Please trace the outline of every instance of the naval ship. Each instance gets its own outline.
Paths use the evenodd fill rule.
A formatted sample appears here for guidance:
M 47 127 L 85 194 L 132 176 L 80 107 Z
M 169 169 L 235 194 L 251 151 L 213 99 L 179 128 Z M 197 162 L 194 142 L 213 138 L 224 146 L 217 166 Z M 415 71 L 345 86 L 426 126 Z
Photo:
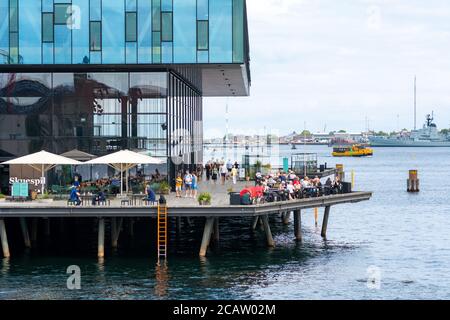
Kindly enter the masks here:
M 374 147 L 450 147 L 450 136 L 439 133 L 439 132 L 435 123 L 433 124 L 434 118 L 433 114 L 426 116 L 426 123 L 424 124 L 422 129 L 414 130 L 407 134 L 400 134 L 393 136 L 385 137 L 377 136 L 369 137 L 370 144 Z

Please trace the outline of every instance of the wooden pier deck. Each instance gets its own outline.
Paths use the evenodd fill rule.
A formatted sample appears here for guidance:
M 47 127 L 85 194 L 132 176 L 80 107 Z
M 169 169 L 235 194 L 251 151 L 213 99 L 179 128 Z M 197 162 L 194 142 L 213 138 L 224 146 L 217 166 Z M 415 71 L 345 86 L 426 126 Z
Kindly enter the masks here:
M 205 256 L 212 237 L 217 240 L 219 239 L 219 219 L 222 221 L 228 218 L 239 217 L 245 217 L 252 218 L 252 228 L 256 229 L 258 223 L 262 224 L 265 233 L 268 246 L 276 246 L 270 230 L 269 215 L 280 214 L 284 217 L 284 221 L 288 223 L 290 215 L 294 214 L 295 237 L 296 241 L 302 241 L 301 226 L 301 214 L 302 210 L 313 208 L 325 208 L 322 226 L 322 237 L 326 237 L 329 216 L 331 207 L 335 205 L 365 201 L 370 200 L 372 192 L 354 192 L 352 193 L 335 195 L 246 206 L 233 206 L 225 204 L 227 193 L 222 194 L 222 198 L 211 206 L 199 206 L 194 199 L 175 199 L 169 197 L 167 205 L 168 209 L 168 217 L 176 218 L 178 229 L 181 219 L 198 218 L 205 218 L 205 223 L 199 256 Z M 52 203 L 0 203 L 0 234 L 3 256 L 10 257 L 9 245 L 7 235 L 7 219 L 19 218 L 24 242 L 26 247 L 31 247 L 30 231 L 26 220 L 33 220 L 31 224 L 31 234 L 35 233 L 32 226 L 40 218 L 48 222 L 51 218 L 92 218 L 98 220 L 98 256 L 103 258 L 105 245 L 105 219 L 111 219 L 111 234 L 113 246 L 117 246 L 118 241 L 124 219 L 129 219 L 133 223 L 135 218 L 157 218 L 157 206 L 121 206 L 119 201 L 112 201 L 111 206 L 87 206 L 79 207 L 67 206 L 66 201 L 56 201 Z

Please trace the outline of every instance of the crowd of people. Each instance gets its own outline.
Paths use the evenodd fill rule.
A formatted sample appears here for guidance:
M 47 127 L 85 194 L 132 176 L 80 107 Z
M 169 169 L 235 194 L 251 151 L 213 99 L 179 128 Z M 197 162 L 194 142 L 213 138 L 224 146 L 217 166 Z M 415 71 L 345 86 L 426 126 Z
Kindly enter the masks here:
M 206 181 L 211 181 L 216 184 L 219 179 L 221 184 L 224 185 L 230 178 L 233 184 L 237 184 L 237 180 L 239 175 L 239 164 L 235 160 L 234 164 L 230 159 L 226 162 L 217 160 L 209 160 L 205 165 Z
M 246 187 L 240 192 L 242 204 L 248 204 L 262 202 L 284 201 L 309 197 L 316 197 L 324 195 L 338 194 L 342 192 L 342 183 L 337 175 L 332 180 L 329 176 L 324 184 L 318 176 L 311 178 L 307 177 L 301 178 L 292 171 L 286 172 L 281 171 L 276 174 L 272 174 L 264 176 L 259 172 L 255 175 L 255 187 Z

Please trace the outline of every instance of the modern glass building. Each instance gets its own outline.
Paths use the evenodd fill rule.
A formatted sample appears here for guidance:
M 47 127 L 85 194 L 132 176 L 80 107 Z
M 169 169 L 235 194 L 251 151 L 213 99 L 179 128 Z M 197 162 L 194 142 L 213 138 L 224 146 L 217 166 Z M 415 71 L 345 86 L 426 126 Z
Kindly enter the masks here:
M 0 0 L 0 161 L 45 149 L 58 154 L 75 149 L 98 155 L 125 148 L 168 159 L 167 170 L 170 179 L 181 168 L 199 163 L 202 158 L 202 96 L 245 96 L 249 94 L 250 79 L 246 0 Z

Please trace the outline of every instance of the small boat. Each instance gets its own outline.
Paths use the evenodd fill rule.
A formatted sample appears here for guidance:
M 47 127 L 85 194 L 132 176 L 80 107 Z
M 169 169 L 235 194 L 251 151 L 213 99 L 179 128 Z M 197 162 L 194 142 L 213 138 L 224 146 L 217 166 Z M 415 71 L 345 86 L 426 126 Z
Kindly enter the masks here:
M 355 145 L 343 146 L 337 146 L 333 148 L 333 153 L 331 154 L 335 157 L 357 157 L 372 156 L 373 154 L 373 149 L 372 149 L 360 144 L 353 144 Z
M 292 144 L 292 145 L 291 149 L 294 150 L 298 149 L 297 148 L 295 144 Z

